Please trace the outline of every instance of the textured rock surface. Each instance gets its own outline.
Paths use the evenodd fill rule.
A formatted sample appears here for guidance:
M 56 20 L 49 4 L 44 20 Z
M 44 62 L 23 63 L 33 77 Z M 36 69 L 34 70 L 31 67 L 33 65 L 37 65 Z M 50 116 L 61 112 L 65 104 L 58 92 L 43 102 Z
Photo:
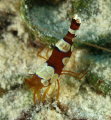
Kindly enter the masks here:
M 12 0 L 1 0 L 0 3 L 0 120 L 18 120 L 22 119 L 43 120 L 47 120 L 51 119 L 56 120 L 56 119 L 63 120 L 72 120 L 76 119 L 78 120 L 82 119 L 97 120 L 110 120 L 111 114 L 111 90 L 110 86 L 111 78 L 111 53 L 90 47 L 81 47 L 79 46 L 75 48 L 71 58 L 68 64 L 64 69 L 72 70 L 78 72 L 84 69 L 88 69 L 88 74 L 81 80 L 76 79 L 70 76 L 64 76 L 64 75 L 59 78 L 60 84 L 60 95 L 59 99 L 65 112 L 65 114 L 62 113 L 57 103 L 56 99 L 57 91 L 55 90 L 52 101 L 50 101 L 50 96 L 54 86 L 53 84 L 47 96 L 44 104 L 38 101 L 36 106 L 33 105 L 33 95 L 31 91 L 27 89 L 24 83 L 24 77 L 28 77 L 28 70 L 36 71 L 37 67 L 45 61 L 37 56 L 37 52 L 41 49 L 43 45 L 40 41 L 40 36 L 45 38 L 44 34 L 45 35 L 55 37 L 58 39 L 57 35 L 53 36 L 55 34 L 45 31 L 47 33 L 39 32 L 36 35 L 36 40 L 27 28 L 20 16 L 19 9 L 20 4 L 19 0 L 14 1 Z M 94 43 L 100 44 L 104 47 L 110 48 L 110 38 L 109 38 L 111 30 L 110 23 L 110 8 L 111 4 L 109 0 L 104 1 L 104 0 L 93 2 L 84 1 L 76 0 L 72 0 L 71 2 L 67 1 L 61 2 L 59 6 L 55 6 L 59 8 L 55 10 L 55 17 L 51 17 L 51 10 L 48 15 L 49 16 L 40 15 L 37 22 L 43 29 L 47 28 L 51 31 L 58 32 L 59 30 L 62 35 L 66 33 L 70 23 L 70 15 L 76 12 L 82 17 L 82 23 L 80 29 L 77 34 L 78 34 L 78 39 L 83 40 L 90 42 L 89 40 L 94 41 Z M 55 18 L 55 23 L 50 23 L 50 18 Z M 44 17 L 43 21 L 39 23 L 40 17 Z M 70 11 L 75 4 L 74 11 Z M 42 53 L 43 56 L 45 56 L 45 49 Z M 42 11 L 44 8 L 37 8 Z M 42 27 L 43 22 L 47 23 Z M 48 39 L 44 39 L 49 43 Z M 44 90 L 42 90 L 41 93 L 42 95 Z M 50 106 L 52 102 L 53 107 Z M 51 53 L 50 49 L 49 56 Z M 58 9 L 60 12 L 59 14 Z

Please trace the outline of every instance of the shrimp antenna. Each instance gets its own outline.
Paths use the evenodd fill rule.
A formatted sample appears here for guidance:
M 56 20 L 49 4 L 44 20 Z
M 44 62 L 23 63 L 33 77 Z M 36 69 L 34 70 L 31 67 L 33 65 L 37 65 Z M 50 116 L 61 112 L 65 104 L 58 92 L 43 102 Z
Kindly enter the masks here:
M 111 52 L 111 50 L 103 47 L 92 44 L 87 42 L 76 39 L 73 40 L 76 41 L 77 41 L 86 45 L 100 49 L 104 50 L 108 52 Z M 54 34 L 58 36 L 63 37 L 64 35 L 50 30 L 39 26 L 37 26 L 39 30 L 40 28 L 41 31 L 45 31 L 44 30 Z M 66 36 L 67 38 L 72 39 L 70 37 Z

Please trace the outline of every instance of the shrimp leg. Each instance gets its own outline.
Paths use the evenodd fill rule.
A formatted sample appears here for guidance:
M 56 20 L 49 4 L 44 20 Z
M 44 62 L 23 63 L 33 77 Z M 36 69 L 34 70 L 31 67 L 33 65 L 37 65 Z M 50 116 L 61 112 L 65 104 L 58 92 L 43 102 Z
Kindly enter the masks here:
M 59 84 L 59 80 L 57 78 L 58 87 L 57 96 L 57 100 L 61 110 L 62 110 L 63 113 L 64 113 L 63 109 L 62 109 L 61 104 L 59 100 L 59 92 L 60 88 Z
M 71 71 L 65 70 L 63 70 L 61 74 L 62 75 L 69 75 L 74 77 L 78 79 L 82 79 L 87 73 L 89 71 L 86 71 L 80 78 L 79 75 L 82 75 L 80 74 L 84 72 L 84 70 L 80 71 L 82 72 L 77 73 Z M 75 75 L 74 76 L 74 74 L 75 74 Z
M 37 54 L 37 56 L 42 58 L 46 60 L 48 60 L 49 56 L 48 55 L 49 49 L 47 49 L 46 56 L 48 58 L 43 57 L 45 56 L 40 55 L 42 51 L 46 48 L 46 44 Z

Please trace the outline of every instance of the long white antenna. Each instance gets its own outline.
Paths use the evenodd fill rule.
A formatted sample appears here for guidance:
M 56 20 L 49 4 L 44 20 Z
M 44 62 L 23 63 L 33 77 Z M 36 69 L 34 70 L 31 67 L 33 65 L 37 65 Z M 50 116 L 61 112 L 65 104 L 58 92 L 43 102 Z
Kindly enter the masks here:
M 77 41 L 86 45 L 94 47 L 100 49 L 104 50 L 108 52 L 111 52 L 111 50 L 103 47 L 92 44 L 84 41 L 78 40 L 74 38 L 74 41 Z M 57 33 L 53 31 L 49 30 L 45 28 L 43 28 L 39 26 L 37 26 L 38 29 L 44 31 L 45 30 L 58 36 L 63 37 L 64 35 L 63 34 Z M 68 37 L 66 37 L 70 39 L 72 38 Z

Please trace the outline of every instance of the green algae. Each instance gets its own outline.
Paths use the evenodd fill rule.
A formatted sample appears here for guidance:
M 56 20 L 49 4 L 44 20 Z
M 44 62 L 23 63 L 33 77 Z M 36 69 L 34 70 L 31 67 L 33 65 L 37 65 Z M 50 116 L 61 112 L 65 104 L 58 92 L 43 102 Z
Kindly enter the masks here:
M 0 87 L 0 97 L 1 97 L 9 91 Z
M 91 1 L 87 0 L 83 1 L 85 0 L 72 0 L 71 3 L 72 1 L 73 11 L 72 15 L 78 13 L 80 14 L 81 13 L 87 14 L 87 18 L 90 18 L 92 15 L 92 12 L 94 13 L 93 14 L 97 14 L 97 13 L 99 10 L 96 2 L 98 1 L 89 0 Z M 94 11 L 91 11 L 93 10 L 90 8 L 93 8 L 94 6 Z
M 89 73 L 86 77 L 86 81 L 91 87 L 92 88 L 98 93 L 105 95 L 106 95 L 110 94 L 111 90 L 111 82 L 105 82 L 105 80 L 104 80 L 99 77 L 98 76 L 96 73 Z
M 21 16 L 24 21 L 30 30 L 31 31 L 30 35 L 31 33 L 34 34 L 35 37 L 40 39 L 43 43 L 49 45 L 53 43 L 57 42 L 58 39 L 56 38 L 45 35 L 44 36 L 42 31 L 45 30 L 45 29 L 39 26 L 36 26 L 32 23 L 34 22 L 31 22 L 30 18 L 26 15 L 29 14 L 29 10 L 32 8 L 35 3 L 35 1 L 34 0 L 30 1 L 32 0 L 25 0 L 27 1 L 21 0 L 21 4 L 20 9 Z

